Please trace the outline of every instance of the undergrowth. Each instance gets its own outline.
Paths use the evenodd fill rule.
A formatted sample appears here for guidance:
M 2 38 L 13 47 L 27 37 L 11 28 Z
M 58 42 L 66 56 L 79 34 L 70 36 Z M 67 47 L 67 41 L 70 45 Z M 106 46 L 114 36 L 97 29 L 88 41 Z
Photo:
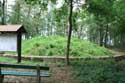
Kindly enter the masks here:
M 81 61 L 73 63 L 74 64 L 73 66 L 74 74 L 73 72 L 74 77 L 78 83 L 125 83 L 125 78 L 124 80 L 125 74 L 125 60 L 120 61 L 118 62 L 113 59 L 104 60 L 94 59 L 96 60 L 91 60 Z

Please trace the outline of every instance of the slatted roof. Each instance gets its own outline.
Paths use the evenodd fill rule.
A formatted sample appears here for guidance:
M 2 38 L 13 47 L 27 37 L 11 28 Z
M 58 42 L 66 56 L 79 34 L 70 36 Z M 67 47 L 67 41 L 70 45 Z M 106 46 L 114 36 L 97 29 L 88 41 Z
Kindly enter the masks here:
M 23 26 L 24 25 L 0 25 L 0 32 L 16 32 L 20 30 L 23 32 L 26 32 Z

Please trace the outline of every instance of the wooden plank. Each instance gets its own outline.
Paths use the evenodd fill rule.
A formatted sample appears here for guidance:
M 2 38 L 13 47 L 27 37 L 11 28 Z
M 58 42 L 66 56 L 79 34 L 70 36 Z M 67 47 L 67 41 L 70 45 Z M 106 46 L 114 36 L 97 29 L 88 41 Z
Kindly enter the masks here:
M 18 71 L 12 71 L 6 70 L 2 70 L 1 73 L 1 75 L 6 75 L 19 76 L 31 76 L 36 77 L 37 76 L 37 72 L 30 72 Z M 47 72 L 40 72 L 40 77 L 49 77 L 51 75 Z
M 16 68 L 21 69 L 19 68 L 26 69 L 37 69 L 37 66 L 25 65 L 13 64 L 0 64 L 0 67 L 9 68 Z M 49 67 L 45 66 L 40 66 L 40 70 L 49 70 Z

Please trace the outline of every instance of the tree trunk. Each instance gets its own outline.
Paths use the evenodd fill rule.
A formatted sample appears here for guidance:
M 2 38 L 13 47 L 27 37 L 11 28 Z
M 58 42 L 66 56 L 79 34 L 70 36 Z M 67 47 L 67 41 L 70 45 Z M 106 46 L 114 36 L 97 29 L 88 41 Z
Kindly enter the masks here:
M 72 12 L 73 8 L 73 0 L 70 0 L 70 8 L 69 21 L 69 27 L 68 34 L 67 47 L 66 60 L 67 65 L 69 65 L 70 64 L 69 59 L 70 46 L 71 41 L 72 29 L 72 16 L 73 10 Z
M 83 30 L 82 26 L 80 26 L 80 30 L 78 32 L 78 39 L 81 39 L 82 31 Z
M 27 18 L 31 17 L 30 16 L 31 10 L 31 6 L 29 5 L 28 9 Z
M 2 7 L 2 25 L 5 25 L 5 0 L 3 0 Z
M 34 35 L 39 35 L 40 34 L 39 29 L 38 25 L 37 27 L 36 25 L 36 34 Z
M 41 29 L 39 28 L 39 24 L 36 24 L 36 35 L 40 35 Z M 39 14 L 38 12 L 36 19 L 37 17 L 38 21 L 40 21 L 40 17 L 42 12 L 42 8 L 40 8 Z
M 103 33 L 102 35 L 103 31 L 101 28 L 101 26 L 99 30 L 100 34 L 100 46 L 103 46 Z
M 108 24 L 105 31 L 105 39 L 104 46 L 107 47 L 108 35 Z
M 20 3 L 18 1 L 17 8 L 18 6 L 17 10 L 18 8 L 17 13 L 18 13 L 17 16 L 17 23 L 20 23 Z

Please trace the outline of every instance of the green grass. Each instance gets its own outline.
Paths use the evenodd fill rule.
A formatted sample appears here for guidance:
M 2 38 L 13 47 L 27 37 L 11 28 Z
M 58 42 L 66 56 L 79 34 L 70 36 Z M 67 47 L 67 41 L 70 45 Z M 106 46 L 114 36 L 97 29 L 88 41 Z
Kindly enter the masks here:
M 5 63 L 17 64 L 17 60 L 13 58 L 4 57 L 0 57 L 0 62 Z M 19 64 L 31 65 L 35 65 L 40 64 L 41 65 L 46 64 L 44 62 L 36 61 L 25 60 L 21 60 L 23 61 Z
M 125 60 L 122 60 L 118 62 L 113 59 L 104 60 L 100 60 L 96 59 L 98 60 L 94 59 L 96 60 L 89 60 L 79 61 L 79 62 L 77 61 L 71 64 L 73 64 L 73 71 L 72 69 L 73 73 L 74 79 L 76 79 L 77 83 L 125 83 L 125 78 L 124 80 L 125 74 Z
M 25 55 L 32 55 L 47 56 L 65 56 L 66 52 L 66 44 L 67 40 L 66 39 L 68 38 L 64 37 L 56 36 L 51 36 L 49 37 L 35 37 L 31 39 L 23 41 L 22 49 L 22 53 Z M 97 45 L 87 41 L 80 40 L 76 38 L 72 38 L 71 45 L 70 54 L 71 56 L 82 57 L 97 56 L 112 55 L 112 52 L 107 49 L 103 47 L 101 47 Z

